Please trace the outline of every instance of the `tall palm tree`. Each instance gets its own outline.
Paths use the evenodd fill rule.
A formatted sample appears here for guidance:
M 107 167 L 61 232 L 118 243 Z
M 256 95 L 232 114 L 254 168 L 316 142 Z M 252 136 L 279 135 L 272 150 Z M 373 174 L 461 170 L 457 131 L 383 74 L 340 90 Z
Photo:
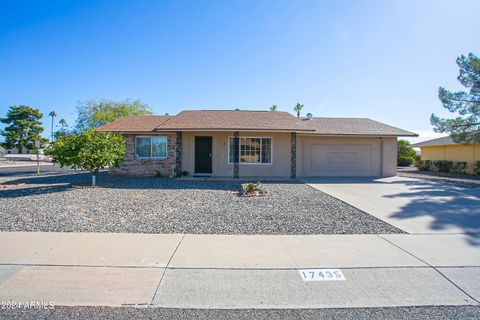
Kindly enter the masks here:
M 63 136 L 65 136 L 65 132 L 64 129 L 66 125 L 67 127 L 67 123 L 65 119 L 63 118 L 61 118 L 59 122 L 60 125 L 61 123 L 61 131 Z
M 57 115 L 55 111 L 51 111 L 49 114 L 50 117 L 52 117 L 51 130 L 51 142 L 53 142 L 54 138 L 54 119 Z
M 297 118 L 298 116 L 299 118 L 300 114 L 301 109 L 302 111 L 303 105 L 299 103 L 298 102 L 294 108 L 294 110 L 297 114 Z
M 275 104 L 271 106 L 270 109 L 272 111 L 276 111 L 277 109 L 277 104 L 276 106 Z

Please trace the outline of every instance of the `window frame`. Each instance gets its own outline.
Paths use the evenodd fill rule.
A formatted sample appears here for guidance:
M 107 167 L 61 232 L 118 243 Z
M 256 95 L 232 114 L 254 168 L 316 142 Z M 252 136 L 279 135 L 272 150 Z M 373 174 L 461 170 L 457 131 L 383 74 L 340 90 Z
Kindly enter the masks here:
M 238 150 L 239 154 L 239 161 L 238 163 L 242 165 L 272 165 L 273 163 L 273 137 L 269 136 L 239 136 Z M 261 139 L 260 142 L 260 160 L 262 159 L 263 143 L 263 139 L 270 139 L 270 162 L 242 162 L 241 159 L 241 139 L 244 139 L 243 138 L 247 139 L 248 138 Z M 229 136 L 228 139 L 228 152 L 227 150 L 228 164 L 233 166 L 234 162 L 230 162 L 230 154 L 231 144 L 230 142 L 232 138 L 236 138 L 233 136 Z
M 168 137 L 166 136 L 158 136 L 140 135 L 136 135 L 134 138 L 134 153 L 135 159 L 150 160 L 163 160 L 168 158 Z M 165 138 L 166 148 L 166 156 L 164 157 L 152 157 L 154 156 L 147 157 L 143 157 L 137 156 L 137 138 L 150 138 L 148 139 L 157 138 Z M 154 144 L 150 143 L 150 155 L 154 154 L 153 153 L 153 145 Z

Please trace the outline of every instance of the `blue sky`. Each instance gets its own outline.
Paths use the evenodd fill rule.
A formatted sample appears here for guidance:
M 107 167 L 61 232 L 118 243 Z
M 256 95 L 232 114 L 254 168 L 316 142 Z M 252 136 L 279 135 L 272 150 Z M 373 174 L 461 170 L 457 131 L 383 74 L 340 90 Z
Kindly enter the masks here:
M 441 85 L 453 90 L 461 89 L 456 80 L 458 72 L 455 60 L 458 55 L 473 52 L 479 54 L 480 0 L 319 1 L 237 0 L 221 1 L 43 1 L 1 0 L 0 5 L 0 116 L 4 116 L 9 106 L 15 104 L 26 104 L 39 109 L 46 115 L 53 109 L 71 125 L 76 117 L 75 107 L 78 101 L 90 99 L 139 99 L 149 105 L 156 114 L 175 113 L 183 109 L 268 109 L 273 103 L 290 113 L 297 102 L 304 104 L 304 113 L 311 112 L 314 116 L 367 117 L 420 133 L 423 140 L 433 137 L 429 119 L 431 112 L 447 116 L 437 97 L 437 89 Z

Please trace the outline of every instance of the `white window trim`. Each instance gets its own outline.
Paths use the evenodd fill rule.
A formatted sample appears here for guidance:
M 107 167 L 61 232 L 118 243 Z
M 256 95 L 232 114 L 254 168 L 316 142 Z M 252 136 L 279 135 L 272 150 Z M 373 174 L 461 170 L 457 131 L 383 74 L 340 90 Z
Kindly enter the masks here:
M 241 148 L 241 144 L 240 141 L 238 146 L 239 158 L 239 164 L 244 165 L 272 165 L 273 163 L 273 138 L 270 136 L 240 136 L 238 137 L 239 139 L 246 138 L 259 138 L 263 139 L 266 138 L 270 139 L 271 143 L 270 144 L 270 162 L 266 163 L 258 162 L 241 162 L 240 159 Z M 234 164 L 234 162 L 230 162 L 230 142 L 231 138 L 236 138 L 233 136 L 229 136 L 228 139 L 228 148 L 227 152 L 228 162 L 229 166 Z M 260 157 L 262 156 L 263 144 L 264 143 L 260 143 Z
M 152 136 L 154 135 L 147 136 L 143 135 L 139 135 L 134 137 L 134 151 L 135 159 L 152 160 L 163 160 L 168 158 L 168 137 L 166 136 Z M 165 138 L 166 140 L 166 156 L 164 157 L 143 157 L 137 156 L 136 148 L 137 144 L 137 138 Z M 151 147 L 150 154 L 152 154 L 152 144 L 151 142 Z

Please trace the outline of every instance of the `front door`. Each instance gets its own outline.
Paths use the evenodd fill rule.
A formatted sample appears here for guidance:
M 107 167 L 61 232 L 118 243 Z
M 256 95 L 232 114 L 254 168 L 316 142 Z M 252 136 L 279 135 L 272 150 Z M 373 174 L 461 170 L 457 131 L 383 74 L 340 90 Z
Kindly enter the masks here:
M 212 137 L 198 137 L 198 135 L 195 139 L 195 174 L 212 174 Z

